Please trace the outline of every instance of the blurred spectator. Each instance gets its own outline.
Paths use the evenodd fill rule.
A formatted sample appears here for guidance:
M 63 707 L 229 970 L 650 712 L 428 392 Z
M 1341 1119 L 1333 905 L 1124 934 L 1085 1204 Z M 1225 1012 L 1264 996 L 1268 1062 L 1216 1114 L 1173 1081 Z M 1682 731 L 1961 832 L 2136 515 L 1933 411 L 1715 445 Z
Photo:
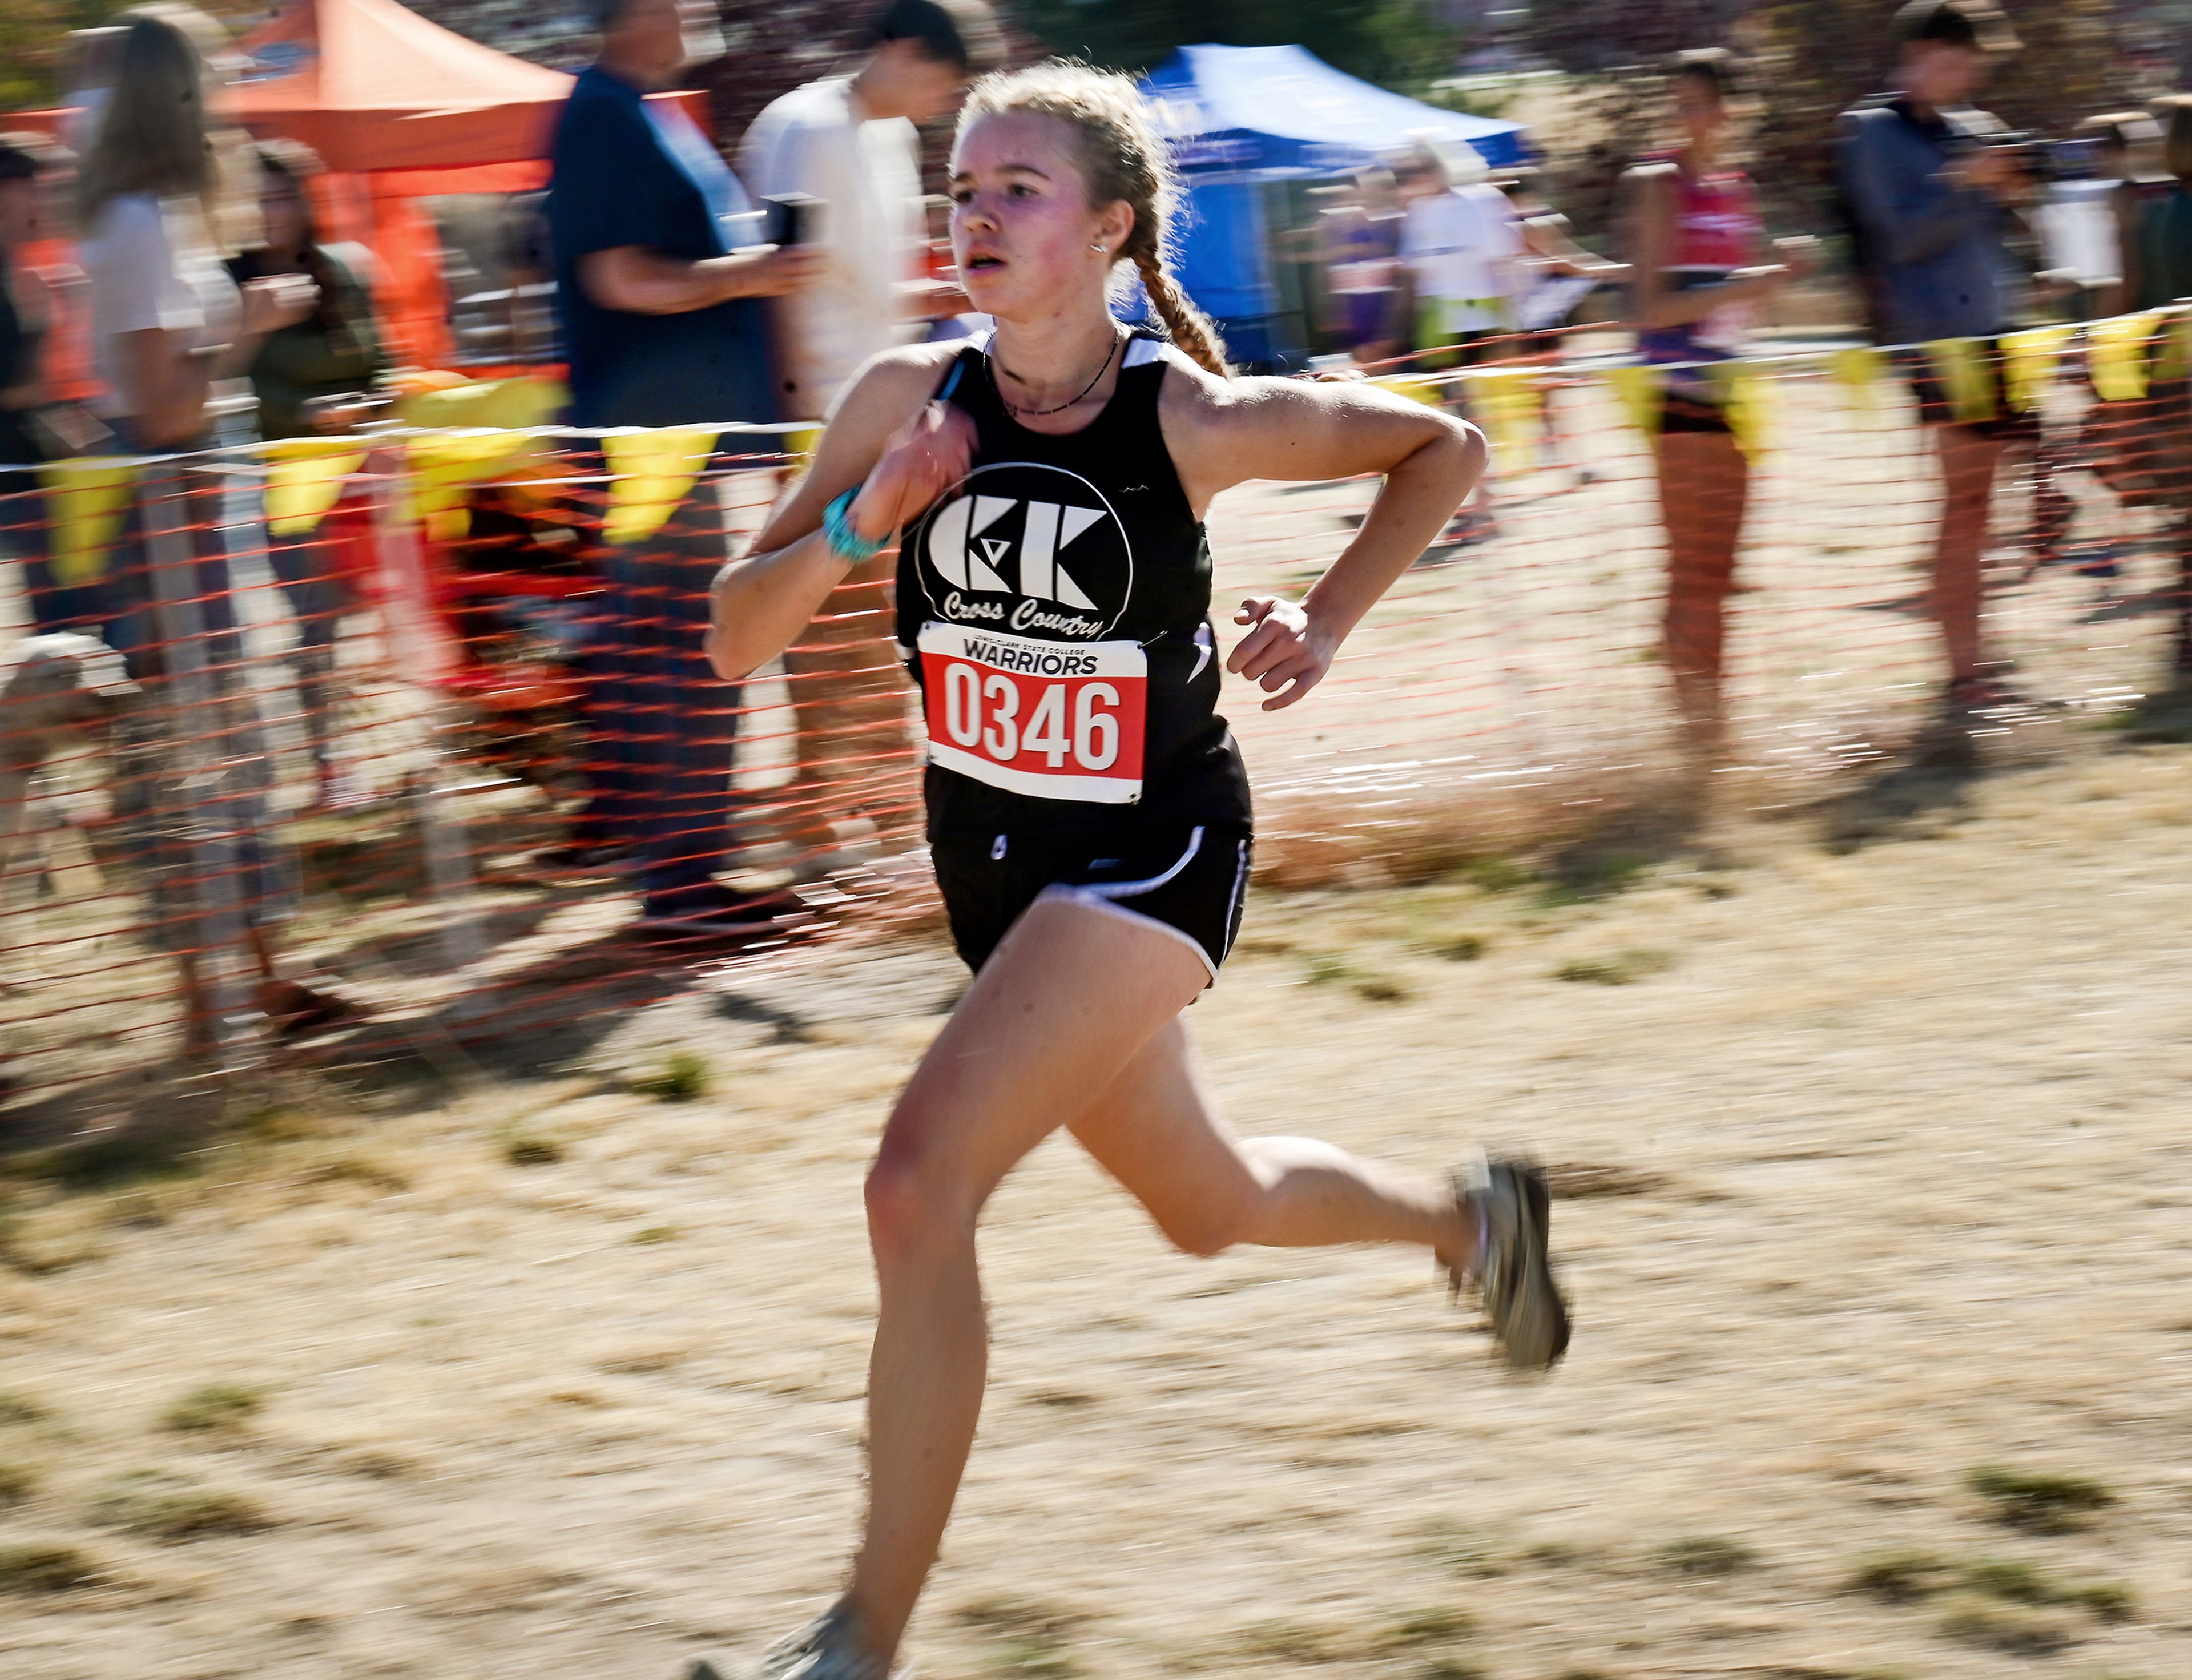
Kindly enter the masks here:
M 711 142 L 675 101 L 645 99 L 676 81 L 688 58 L 684 18 L 676 0 L 592 0 L 601 37 L 598 60 L 580 75 L 557 127 L 548 209 L 576 426 L 587 428 L 773 422 L 779 417 L 760 300 L 802 289 L 827 266 L 825 254 L 758 245 L 747 194 Z M 779 903 L 733 892 L 714 878 L 728 852 L 732 757 L 739 691 L 715 679 L 702 649 L 711 578 L 728 557 L 717 481 L 703 473 L 655 538 L 608 551 L 605 602 L 590 695 L 595 795 L 573 838 L 579 863 L 597 861 L 601 849 L 637 853 L 649 927 L 705 931 L 773 915 Z M 767 449 L 771 440 L 747 437 L 740 449 Z
M 819 420 L 853 371 L 872 355 L 915 337 L 912 323 L 966 309 L 963 294 L 928 279 L 916 123 L 937 123 L 957 111 L 971 75 L 993 66 L 1002 54 L 997 28 L 981 0 L 890 0 L 873 26 L 869 53 L 853 73 L 810 83 L 771 102 L 748 130 L 738 150 L 739 171 L 749 191 L 768 198 L 802 194 L 814 200 L 802 239 L 830 259 L 812 285 L 775 303 L 771 311 L 787 418 Z
M 1357 171 L 1339 204 L 1321 213 L 1321 237 L 1333 315 L 1331 330 L 1357 363 L 1370 364 L 1390 359 L 1401 351 L 1401 329 L 1399 260 L 1403 217 L 1395 176 L 1389 169 L 1378 167 Z
M 2090 178 L 2057 184 L 2046 214 L 2051 220 L 2055 266 L 2073 269 L 2085 290 L 2075 318 L 2091 318 L 2125 312 L 2137 292 L 2135 237 L 2145 203 L 2167 190 L 2170 180 L 2160 173 L 2161 129 L 2144 111 L 2125 111 L 2092 117 L 2079 123 L 2073 136 L 2091 153 Z
M 235 783 L 241 755 L 225 743 L 243 705 L 224 531 L 223 477 L 202 461 L 145 464 L 122 531 L 99 576 L 55 593 L 71 607 L 60 626 L 94 630 L 122 655 L 140 692 L 117 729 L 117 814 L 151 901 L 153 931 L 176 952 L 187 993 L 186 1054 L 214 1049 L 214 1002 L 200 966 L 203 952 L 224 940 L 224 911 L 234 910 L 258 969 L 257 1006 L 287 1029 L 303 1029 L 340 1013 L 335 999 L 276 978 L 270 937 L 283 898 L 251 789 Z M 265 335 L 307 317 L 318 301 L 311 281 L 296 276 L 256 279 L 240 289 L 222 266 L 209 231 L 223 183 L 207 111 L 218 83 L 199 43 L 225 43 L 218 25 L 182 7 L 146 6 L 130 12 L 117 55 L 113 95 L 78 182 L 83 261 L 92 291 L 96 361 L 109 396 L 106 414 L 122 452 L 150 454 L 202 450 L 212 445 L 216 385 L 243 373 Z M 175 548 L 189 557 L 174 572 Z
M 52 311 L 44 283 L 19 258 L 39 235 L 42 171 L 47 148 L 35 136 L 0 134 L 0 558 L 14 557 L 31 565 L 43 558 L 43 505 L 35 472 L 25 470 L 48 458 L 49 452 L 37 417 L 47 397 L 42 360 Z M 33 586 L 34 616 L 42 593 Z
M 820 420 L 852 374 L 870 357 L 915 337 L 915 322 L 968 309 L 962 293 L 930 280 L 916 123 L 938 122 L 957 110 L 972 73 L 997 62 L 1001 44 L 993 16 L 979 0 L 891 0 L 874 22 L 865 57 L 853 73 L 812 83 L 776 99 L 755 121 L 739 147 L 740 176 L 756 195 L 809 198 L 802 243 L 827 259 L 813 285 L 777 300 L 770 309 L 786 417 Z M 789 837 L 809 875 L 858 858 L 856 845 L 874 831 L 864 789 L 910 754 L 904 677 L 893 660 L 876 657 L 888 608 L 886 586 L 896 560 L 884 553 L 847 573 L 838 599 L 784 655 L 797 721 L 799 781 L 787 798 L 795 815 Z
M 2123 265 L 2128 308 L 2146 311 L 2192 297 L 2192 99 L 2174 95 L 2159 106 L 2167 122 L 2161 151 L 2165 174 L 2157 180 L 2138 179 L 2126 182 L 2121 219 L 2126 232 Z
M 1512 348 L 1498 341 L 1514 329 L 1514 298 L 1520 287 L 1522 247 L 1519 218 L 1504 192 L 1488 183 L 1489 171 L 1472 149 L 1459 146 L 1450 153 L 1428 141 L 1418 141 L 1395 169 L 1398 193 L 1405 207 L 1401 243 L 1401 277 L 1407 294 L 1401 319 L 1413 322 L 1413 345 L 1429 369 L 1476 365 Z M 1488 473 L 1433 546 L 1433 559 L 1497 534 L 1491 477 Z M 1457 395 L 1451 406 L 1464 408 Z
M 1999 336 L 2007 325 L 2006 221 L 2025 180 L 2012 147 L 1987 143 L 2001 124 L 1970 105 L 1995 58 L 2017 49 L 2016 37 L 1989 0 L 1908 0 L 1891 25 L 1898 53 L 1896 89 L 1842 114 L 1836 129 L 1840 169 L 1877 337 L 1892 346 L 1927 346 L 1938 340 L 1972 340 L 1984 401 L 1965 401 L 1924 347 L 1905 352 L 1923 423 L 1934 432 L 1945 486 L 1929 604 L 1948 653 L 1948 706 L 1957 716 L 2020 702 L 1984 659 L 1980 636 L 1981 569 L 1997 467 L 2008 444 L 2033 438 L 2035 420 L 2009 404 L 2001 382 Z
M 2180 360 L 2161 357 L 2161 348 L 2182 342 L 2173 325 L 2165 326 L 2156 346 L 2156 364 L 2144 403 L 2143 458 L 2134 463 L 2151 477 L 2155 499 L 2169 510 L 2178 570 L 2173 588 L 2176 621 L 2171 677 L 2176 691 L 2192 690 L 2192 380 L 2188 380 Z M 2192 297 L 2192 99 L 2177 95 L 2161 106 L 2167 119 L 2162 159 L 2172 177 L 2162 187 L 2142 192 L 2126 244 L 2126 265 L 2133 308 L 2155 309 Z
M 1644 161 L 1631 174 L 1636 226 L 1633 305 L 1641 352 L 1664 380 L 1654 447 L 1670 565 L 1663 649 L 1682 724 L 1684 751 L 1693 764 L 1709 767 L 1722 754 L 1726 726 L 1722 680 L 1726 601 L 1731 593 L 1750 482 L 1748 463 L 1729 421 L 1729 391 L 1714 366 L 1742 356 L 1762 304 L 1795 271 L 1772 260 L 1755 186 L 1746 174 L 1727 161 L 1734 60 L 1721 49 L 1683 54 L 1671 75 L 1671 93 L 1682 140 L 1674 147 Z
M 1425 142 L 1404 157 L 1396 175 L 1405 210 L 1400 251 L 1412 306 L 1414 349 L 1436 354 L 1426 365 L 1470 365 L 1484 358 L 1486 341 L 1512 329 L 1523 247 L 1519 217 L 1504 193 L 1489 183 L 1489 171 L 1473 151 L 1450 157 Z
M 261 437 L 272 441 L 345 429 L 364 417 L 363 400 L 389 370 L 365 283 L 355 267 L 365 254 L 340 252 L 320 243 L 305 184 L 323 171 L 318 156 L 296 142 L 276 140 L 257 146 L 263 244 L 231 260 L 226 267 L 239 285 L 276 278 L 307 279 L 317 290 L 313 312 L 266 335 L 249 366 Z M 351 527 L 332 513 L 311 532 L 294 536 L 269 535 L 269 558 L 297 626 L 296 683 L 323 807 L 349 803 L 346 778 L 332 760 L 331 727 L 336 633 L 341 615 L 357 606 Z

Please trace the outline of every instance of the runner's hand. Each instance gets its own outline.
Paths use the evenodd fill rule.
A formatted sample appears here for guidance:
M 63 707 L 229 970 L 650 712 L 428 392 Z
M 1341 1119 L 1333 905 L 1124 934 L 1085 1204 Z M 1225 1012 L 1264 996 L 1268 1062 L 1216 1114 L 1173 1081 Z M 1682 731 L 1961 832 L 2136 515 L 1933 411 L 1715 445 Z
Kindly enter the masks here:
M 967 476 L 976 440 L 973 422 L 962 409 L 933 401 L 893 436 L 865 480 L 850 512 L 853 528 L 865 538 L 883 540 L 917 518 L 945 491 Z
M 1321 680 L 1337 651 L 1339 639 L 1317 628 L 1303 606 L 1276 597 L 1252 597 L 1243 602 L 1234 622 L 1253 627 L 1228 656 L 1226 669 L 1255 681 L 1272 697 L 1262 701 L 1263 711 L 1281 710 L 1302 698 Z

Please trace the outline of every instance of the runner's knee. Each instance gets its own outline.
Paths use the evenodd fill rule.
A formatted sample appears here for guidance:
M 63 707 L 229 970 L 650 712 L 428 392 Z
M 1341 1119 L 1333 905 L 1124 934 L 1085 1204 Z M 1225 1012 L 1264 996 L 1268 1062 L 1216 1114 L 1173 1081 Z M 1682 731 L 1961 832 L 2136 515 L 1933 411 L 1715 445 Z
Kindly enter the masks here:
M 1216 1258 L 1243 1240 L 1240 1221 L 1204 1214 L 1186 1218 L 1174 1217 L 1159 1220 L 1159 1228 L 1168 1242 L 1180 1253 L 1194 1258 Z
M 1196 1258 L 1214 1258 L 1253 1238 L 1254 1209 L 1231 1198 L 1199 1200 L 1193 1205 L 1150 1210 L 1162 1235 L 1180 1253 Z
M 880 1264 L 913 1258 L 941 1243 L 956 1242 L 972 1231 L 979 1203 L 935 1151 L 903 1134 L 894 1121 L 870 1170 L 865 1184 L 865 1199 L 871 1244 Z

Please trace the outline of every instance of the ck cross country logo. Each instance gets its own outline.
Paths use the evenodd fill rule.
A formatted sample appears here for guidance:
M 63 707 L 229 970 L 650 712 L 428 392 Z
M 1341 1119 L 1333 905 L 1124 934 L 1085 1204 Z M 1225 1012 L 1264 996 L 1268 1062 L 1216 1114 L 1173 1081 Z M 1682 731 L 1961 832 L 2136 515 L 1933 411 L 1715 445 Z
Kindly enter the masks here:
M 1122 615 L 1133 590 L 1133 557 L 1123 528 L 1108 500 L 1087 479 L 1062 469 L 1031 463 L 1002 463 L 979 467 L 950 491 L 927 514 L 913 537 L 917 571 L 932 616 L 939 620 L 1065 640 L 1093 640 L 1110 631 Z

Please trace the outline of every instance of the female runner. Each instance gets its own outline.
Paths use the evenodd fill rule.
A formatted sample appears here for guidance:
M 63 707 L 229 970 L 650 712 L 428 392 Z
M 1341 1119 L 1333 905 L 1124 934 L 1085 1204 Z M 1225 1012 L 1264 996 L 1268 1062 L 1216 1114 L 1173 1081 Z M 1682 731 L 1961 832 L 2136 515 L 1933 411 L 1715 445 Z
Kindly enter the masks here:
M 1683 139 L 1676 148 L 1646 160 L 1629 173 L 1638 205 L 1634 306 L 1645 361 L 1666 370 L 1655 449 L 1670 560 L 1663 647 L 1679 713 L 1684 755 L 1697 769 L 1711 769 L 1724 751 L 1727 720 L 1722 682 L 1727 599 L 1731 592 L 1750 484 L 1749 466 L 1728 421 L 1726 388 L 1713 377 L 1713 365 L 1740 356 L 1761 305 L 1801 270 L 1803 242 L 1783 242 L 1783 262 L 1760 262 L 1770 248 L 1750 178 L 1724 161 L 1734 58 L 1721 49 L 1681 54 L 1672 73 L 1672 97 Z
M 1348 631 L 1441 529 L 1481 470 L 1483 443 L 1464 423 L 1361 385 L 1226 378 L 1221 346 L 1161 263 L 1169 181 L 1141 99 L 1125 78 L 1058 63 L 979 82 L 962 115 L 953 160 L 954 252 L 970 295 L 998 324 L 987 342 L 904 348 L 872 359 L 841 399 L 809 474 L 716 586 L 710 654 L 727 681 L 744 677 L 794 639 L 843 573 L 899 532 L 899 638 L 922 686 L 932 751 L 926 786 L 933 860 L 959 951 L 979 974 L 894 1108 L 865 1186 L 881 1308 L 869 1379 L 870 1501 L 863 1540 L 843 1597 L 762 1660 L 771 1680 L 884 1680 L 940 1543 L 981 1409 L 987 1346 L 974 1230 L 985 1200 L 1023 1155 L 1064 1126 L 1138 1199 L 1179 1248 L 1212 1255 L 1234 1244 L 1413 1243 L 1431 1249 L 1455 1285 L 1476 1284 L 1508 1363 L 1543 1369 L 1565 1349 L 1568 1319 L 1545 1258 L 1546 1186 L 1531 1168 L 1481 1160 L 1451 1185 L 1398 1174 L 1308 1139 L 1236 1139 L 1213 1109 L 1179 1015 L 1214 978 L 1237 930 L 1252 843 L 1247 785 L 1217 701 L 1203 512 L 1217 493 L 1244 480 L 1385 475 L 1379 499 L 1353 542 L 1300 603 L 1256 597 L 1238 614 L 1248 631 L 1225 663 L 1283 707 L 1316 685 Z M 1119 261 L 1133 262 L 1172 342 L 1124 333 L 1106 305 Z

